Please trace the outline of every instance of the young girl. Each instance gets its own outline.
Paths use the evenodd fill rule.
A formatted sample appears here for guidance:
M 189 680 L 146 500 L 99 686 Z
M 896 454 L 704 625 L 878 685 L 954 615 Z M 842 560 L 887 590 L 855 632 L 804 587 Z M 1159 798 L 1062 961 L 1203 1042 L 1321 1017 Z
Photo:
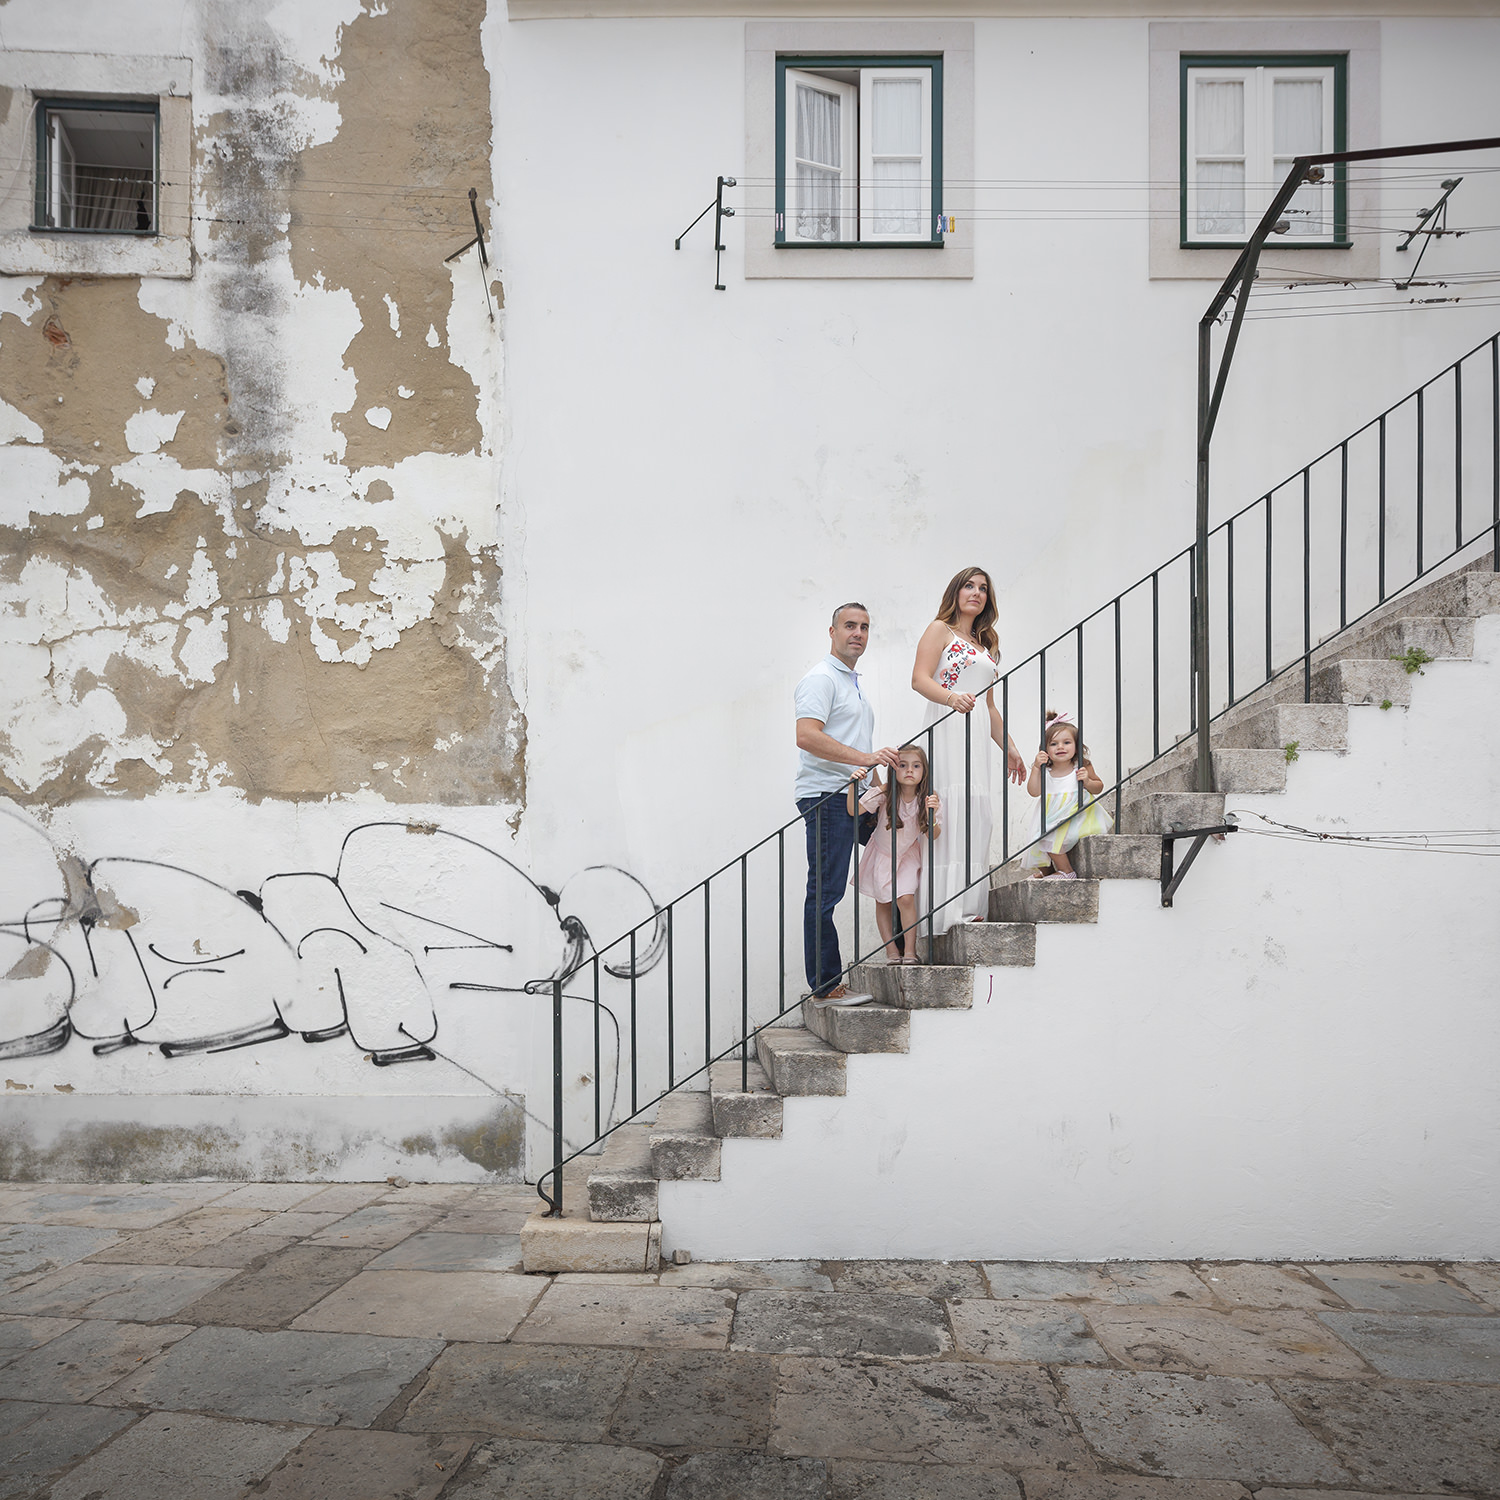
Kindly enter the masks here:
M 1032 870 L 1032 878 L 1076 880 L 1068 854 L 1082 837 L 1109 832 L 1113 821 L 1100 803 L 1093 800 L 1103 789 L 1102 780 L 1096 773 L 1068 715 L 1047 710 L 1041 751 L 1035 759 L 1027 784 L 1028 793 L 1038 800 L 1032 818 L 1031 837 L 1042 839 L 1025 852 L 1023 864 Z M 1043 838 L 1041 812 L 1045 805 L 1046 831 Z M 1090 795 L 1086 801 L 1080 797 L 1080 789 Z M 1045 802 L 1041 784 L 1046 777 Z
M 877 923 L 889 963 L 916 963 L 914 936 L 917 919 L 916 903 L 921 884 L 922 866 L 930 818 L 933 838 L 940 832 L 934 815 L 940 807 L 940 799 L 931 793 L 929 765 L 923 748 L 909 743 L 898 748 L 894 779 L 896 787 L 896 861 L 895 900 L 907 938 L 905 958 L 896 945 L 892 917 L 891 777 L 882 785 L 877 781 L 858 801 L 859 808 L 869 813 L 885 810 L 862 853 L 855 881 L 861 894 L 875 898 Z M 855 791 L 852 785 L 848 794 L 852 813 Z

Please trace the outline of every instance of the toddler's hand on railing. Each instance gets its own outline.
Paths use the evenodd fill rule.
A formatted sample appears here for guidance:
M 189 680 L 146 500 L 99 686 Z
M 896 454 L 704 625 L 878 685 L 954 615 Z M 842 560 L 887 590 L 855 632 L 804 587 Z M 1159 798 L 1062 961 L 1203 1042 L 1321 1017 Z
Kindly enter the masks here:
M 941 800 L 938 795 L 932 794 L 927 797 L 925 806 L 932 811 L 938 811 L 941 806 Z

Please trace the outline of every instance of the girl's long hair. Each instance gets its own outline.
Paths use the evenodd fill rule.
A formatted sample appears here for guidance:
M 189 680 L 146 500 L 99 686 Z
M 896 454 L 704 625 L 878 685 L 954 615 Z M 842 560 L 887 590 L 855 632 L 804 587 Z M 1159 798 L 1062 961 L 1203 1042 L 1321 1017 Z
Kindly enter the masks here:
M 897 756 L 911 754 L 919 758 L 922 766 L 922 778 L 916 792 L 918 830 L 924 834 L 928 831 L 928 811 L 925 800 L 931 793 L 931 771 L 926 752 L 920 745 L 908 744 L 898 747 Z M 887 768 L 882 788 L 885 801 L 885 826 L 888 831 L 892 827 L 892 816 L 898 829 L 905 825 L 899 813 L 900 790 L 893 768 Z
M 1070 720 L 1061 720 L 1056 710 L 1047 709 L 1045 726 L 1043 731 L 1041 748 L 1050 754 L 1050 742 L 1056 732 L 1066 729 L 1073 733 L 1075 741 L 1075 770 L 1079 767 L 1088 754 L 1087 746 L 1082 742 L 1077 725 Z
M 996 629 L 997 611 L 994 587 L 989 575 L 985 569 L 976 566 L 964 569 L 955 575 L 945 588 L 936 618 L 953 628 L 959 618 L 958 599 L 961 586 L 978 575 L 984 579 L 987 593 L 986 603 L 974 621 L 974 637 L 982 648 L 998 661 L 999 657 L 998 634 Z

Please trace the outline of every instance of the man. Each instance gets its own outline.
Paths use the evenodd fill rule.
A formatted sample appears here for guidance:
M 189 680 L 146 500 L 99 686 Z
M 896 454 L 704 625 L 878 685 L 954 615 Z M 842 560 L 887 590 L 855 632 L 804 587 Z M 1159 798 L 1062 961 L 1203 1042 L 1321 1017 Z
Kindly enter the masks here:
M 851 993 L 839 979 L 842 966 L 833 912 L 848 886 L 858 816 L 848 811 L 847 789 L 855 767 L 862 773 L 875 765 L 895 766 L 895 749 L 872 750 L 874 714 L 861 689 L 855 666 L 868 646 L 870 619 L 864 605 L 850 602 L 834 610 L 829 631 L 831 650 L 798 684 L 795 695 L 796 741 L 801 757 L 795 785 L 796 802 L 807 828 L 808 875 L 804 914 L 805 965 L 811 997 L 815 1003 L 858 1004 L 870 999 L 871 995 Z

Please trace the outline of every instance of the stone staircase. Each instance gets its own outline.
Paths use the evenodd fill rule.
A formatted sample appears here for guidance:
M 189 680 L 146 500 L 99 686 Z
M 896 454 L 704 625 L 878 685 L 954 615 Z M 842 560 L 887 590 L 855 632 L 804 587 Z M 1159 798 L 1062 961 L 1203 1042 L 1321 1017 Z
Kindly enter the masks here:
M 1222 822 L 1227 794 L 1284 792 L 1292 744 L 1297 754 L 1344 751 L 1350 708 L 1409 705 L 1416 676 L 1398 659 L 1415 648 L 1434 661 L 1471 656 L 1476 616 L 1500 612 L 1500 579 L 1486 559 L 1407 594 L 1314 652 L 1311 703 L 1303 703 L 1303 673 L 1297 669 L 1253 694 L 1215 724 L 1213 758 L 1216 792 L 1194 791 L 1196 745 L 1186 740 L 1125 787 L 1119 832 L 1082 841 L 1075 859 L 1078 882 L 1019 881 L 1009 869 L 992 876 L 987 922 L 958 925 L 936 940 L 933 964 L 857 966 L 852 981 L 876 997 L 863 1007 L 799 1007 L 755 1038 L 755 1057 L 745 1069 L 737 1059 L 713 1065 L 707 1091 L 679 1091 L 660 1100 L 654 1124 L 630 1124 L 613 1132 L 599 1157 L 580 1158 L 566 1177 L 574 1205 L 561 1220 L 535 1213 L 521 1235 L 526 1270 L 655 1271 L 660 1257 L 659 1182 L 673 1180 L 719 1181 L 722 1140 L 733 1137 L 780 1138 L 785 1097 L 845 1094 L 848 1054 L 907 1052 L 913 1010 L 971 1008 L 976 968 L 1034 965 L 1038 924 L 1096 922 L 1104 881 L 1159 878 L 1162 832 Z M 586 1192 L 587 1217 L 581 1212 L 580 1187 Z

